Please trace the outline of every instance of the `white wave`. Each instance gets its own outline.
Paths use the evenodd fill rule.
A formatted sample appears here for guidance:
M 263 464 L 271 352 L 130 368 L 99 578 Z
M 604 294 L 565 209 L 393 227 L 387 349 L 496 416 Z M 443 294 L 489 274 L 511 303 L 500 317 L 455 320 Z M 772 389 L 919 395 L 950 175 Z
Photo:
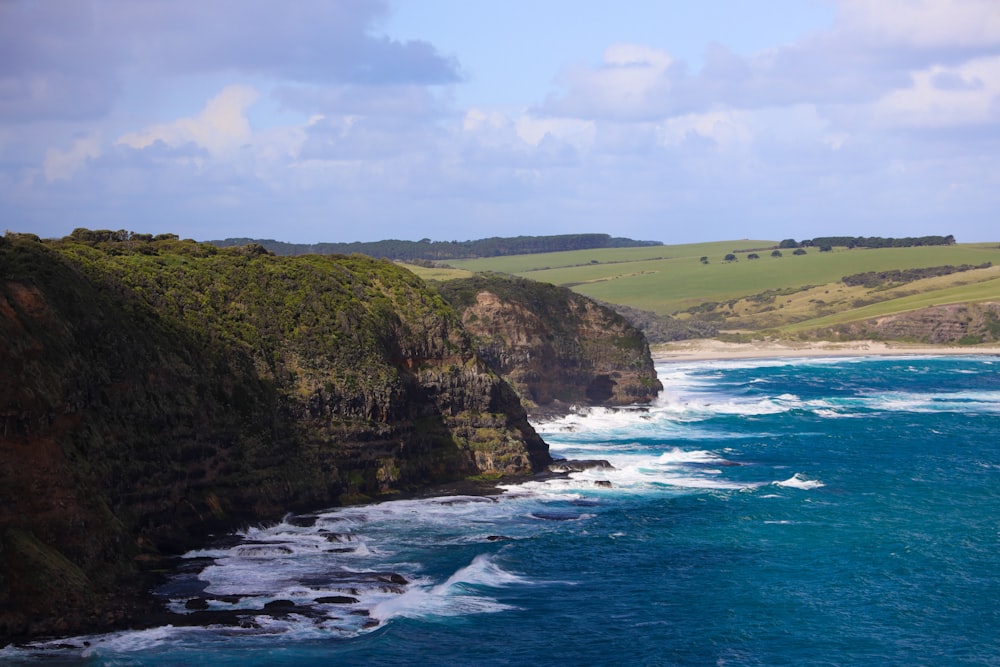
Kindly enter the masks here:
M 689 378 L 696 382 L 699 376 L 715 379 L 724 378 L 723 373 L 708 376 L 706 370 L 737 370 L 769 368 L 781 368 L 791 366 L 824 366 L 842 364 L 855 364 L 880 358 L 876 356 L 842 357 L 833 356 L 827 357 L 802 357 L 783 356 L 779 357 L 718 360 L 707 360 L 687 362 L 669 362 L 655 365 L 662 382 L 664 377 L 682 382 Z
M 149 629 L 124 631 L 97 635 L 82 636 L 32 642 L 25 645 L 16 647 L 12 645 L 0 650 L 0 661 L 37 659 L 42 660 L 75 656 L 82 659 L 88 659 L 108 655 L 141 652 L 172 643 L 183 641 L 193 635 L 204 634 L 207 630 L 196 627 L 177 627 L 168 625 Z
M 721 468 L 736 465 L 718 453 L 701 449 L 689 450 L 676 447 L 660 453 L 630 453 L 604 452 L 601 457 L 611 464 L 611 468 L 596 467 L 541 481 L 533 481 L 507 487 L 510 491 L 523 494 L 530 493 L 565 500 L 567 494 L 582 496 L 661 493 L 666 492 L 684 493 L 693 490 L 737 490 L 757 487 L 760 483 L 735 481 L 725 478 Z
M 597 408 L 565 416 L 559 419 L 532 425 L 550 445 L 561 446 L 571 443 L 575 449 L 589 451 L 627 448 L 632 444 L 619 442 L 626 432 L 631 439 L 665 440 L 682 438 L 686 440 L 704 439 L 714 440 L 720 437 L 717 431 L 701 431 L 698 424 L 719 416 L 753 416 L 783 413 L 799 405 L 766 397 L 747 400 L 725 395 L 693 395 L 670 397 L 662 400 L 640 413 Z
M 670 451 L 662 453 L 658 458 L 658 462 L 675 464 L 686 463 L 724 463 L 725 459 L 710 451 L 702 450 L 684 450 L 675 446 Z
M 498 588 L 517 584 L 521 585 L 531 583 L 526 579 L 502 569 L 488 555 L 480 554 L 468 565 L 455 572 L 443 583 L 431 586 L 414 586 L 403 594 L 381 601 L 370 610 L 370 617 L 383 622 L 396 617 L 421 618 L 436 616 L 460 616 L 468 614 L 495 613 L 516 608 L 486 595 L 471 587 Z
M 491 556 L 486 554 L 481 554 L 476 556 L 469 565 L 457 571 L 443 583 L 435 587 L 432 592 L 443 594 L 447 592 L 450 587 L 462 584 L 482 585 L 492 587 L 501 587 L 516 584 L 528 584 L 529 580 L 505 570 L 496 564 Z
M 931 413 L 948 412 L 996 414 L 1000 412 L 1000 391 L 957 391 L 955 392 L 939 393 L 896 392 L 877 395 L 864 396 L 864 400 L 869 409 L 896 412 Z
M 823 408 L 817 408 L 812 411 L 817 416 L 829 419 L 834 419 L 857 418 L 861 416 L 859 415 L 842 412 L 835 409 Z
M 778 486 L 808 490 L 818 488 L 825 486 L 821 481 L 809 479 L 800 473 L 796 473 L 791 477 L 782 481 L 777 481 L 773 483 Z

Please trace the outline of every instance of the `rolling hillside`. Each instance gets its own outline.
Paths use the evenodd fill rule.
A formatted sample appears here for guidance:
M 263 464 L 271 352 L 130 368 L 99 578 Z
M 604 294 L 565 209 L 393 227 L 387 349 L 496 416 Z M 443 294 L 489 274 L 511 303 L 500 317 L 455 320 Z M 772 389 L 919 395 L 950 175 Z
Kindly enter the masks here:
M 707 321 L 716 324 L 720 331 L 767 332 L 774 335 L 801 336 L 846 323 L 944 304 L 1000 301 L 1000 244 L 988 243 L 877 249 L 836 247 L 826 253 L 813 246 L 796 255 L 792 249 L 782 249 L 779 256 L 771 256 L 779 243 L 767 240 L 734 241 L 635 248 L 600 249 L 450 262 L 453 267 L 466 271 L 497 271 L 569 287 L 577 292 L 599 300 L 646 310 L 683 320 Z M 948 266 L 967 269 L 930 278 L 889 280 L 872 287 L 846 285 L 841 279 L 855 274 Z M 725 261 L 727 254 L 735 255 L 736 260 Z M 444 278 L 439 269 L 433 278 Z

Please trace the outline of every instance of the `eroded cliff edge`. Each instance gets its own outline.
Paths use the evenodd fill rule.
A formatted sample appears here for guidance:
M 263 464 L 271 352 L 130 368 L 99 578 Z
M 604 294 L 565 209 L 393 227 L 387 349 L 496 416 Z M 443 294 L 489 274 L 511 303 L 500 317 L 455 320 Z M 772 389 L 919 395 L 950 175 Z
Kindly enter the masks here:
M 191 546 L 208 534 L 243 523 L 278 518 L 286 511 L 357 501 L 465 477 L 529 474 L 550 462 L 547 447 L 530 426 L 515 391 L 483 362 L 453 309 L 412 274 L 389 263 L 362 257 L 272 257 L 260 248 L 222 249 L 165 236 L 81 233 L 53 243 L 16 235 L 0 238 L 0 588 L 0 638 L 103 629 L 127 622 L 144 607 L 142 562 Z
M 480 275 L 475 277 L 446 281 L 437 285 L 440 292 L 460 313 L 465 326 L 475 338 L 480 354 L 517 389 L 530 414 L 541 417 L 565 412 L 575 406 L 619 406 L 651 402 L 663 388 L 656 374 L 645 335 L 616 312 L 566 288 L 519 278 L 496 275 Z

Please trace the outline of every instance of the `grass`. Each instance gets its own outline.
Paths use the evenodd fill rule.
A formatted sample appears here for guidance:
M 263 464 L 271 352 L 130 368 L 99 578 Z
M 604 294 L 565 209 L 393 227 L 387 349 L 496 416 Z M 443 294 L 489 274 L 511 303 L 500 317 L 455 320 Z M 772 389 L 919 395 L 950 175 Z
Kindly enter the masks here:
M 718 255 L 719 260 L 726 254 L 740 248 L 761 247 L 777 245 L 775 241 L 756 241 L 744 240 L 661 246 L 653 246 L 633 248 L 614 248 L 585 250 L 450 261 L 451 266 L 477 272 L 488 271 L 519 274 L 565 268 L 592 268 L 596 265 L 601 265 L 685 258 L 697 259 L 702 256 Z
M 804 287 L 837 284 L 843 276 L 861 272 L 962 264 L 1000 263 L 1000 249 L 995 243 L 905 248 L 857 249 L 836 248 L 831 252 L 822 253 L 810 247 L 806 255 L 796 256 L 789 250 L 783 250 L 780 259 L 769 256 L 776 241 L 743 240 L 720 242 L 637 248 L 605 249 L 456 261 L 452 265 L 466 270 L 507 272 L 537 280 L 568 286 L 580 293 L 600 300 L 632 306 L 664 314 L 671 314 L 709 301 L 726 302 L 772 290 L 792 290 Z M 722 257 L 735 251 L 739 260 L 725 263 Z M 760 259 L 748 260 L 745 250 L 755 249 Z M 982 298 L 1000 298 L 999 291 Z M 704 264 L 699 259 L 705 255 L 710 263 Z
M 785 334 L 793 334 L 803 331 L 920 309 L 932 306 L 959 303 L 969 303 L 1000 300 L 1000 276 L 968 284 L 956 284 L 936 289 L 915 284 L 911 290 L 923 287 L 918 293 L 902 295 L 892 299 L 845 310 L 821 317 L 817 317 L 793 324 L 781 327 L 778 332 Z M 992 276 L 1000 275 L 1000 267 L 994 267 L 986 271 Z

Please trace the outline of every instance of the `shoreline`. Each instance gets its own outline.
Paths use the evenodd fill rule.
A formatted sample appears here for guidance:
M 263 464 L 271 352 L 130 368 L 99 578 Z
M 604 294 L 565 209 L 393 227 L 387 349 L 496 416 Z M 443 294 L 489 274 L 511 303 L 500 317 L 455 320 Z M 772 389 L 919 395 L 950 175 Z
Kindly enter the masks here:
M 654 363 L 780 358 L 885 356 L 927 355 L 933 356 L 952 355 L 1000 355 L 1000 345 L 955 346 L 945 345 L 912 344 L 866 340 L 838 342 L 822 341 L 809 342 L 787 341 L 756 341 L 748 343 L 733 343 L 710 339 L 693 339 L 681 341 L 651 345 L 650 350 Z

